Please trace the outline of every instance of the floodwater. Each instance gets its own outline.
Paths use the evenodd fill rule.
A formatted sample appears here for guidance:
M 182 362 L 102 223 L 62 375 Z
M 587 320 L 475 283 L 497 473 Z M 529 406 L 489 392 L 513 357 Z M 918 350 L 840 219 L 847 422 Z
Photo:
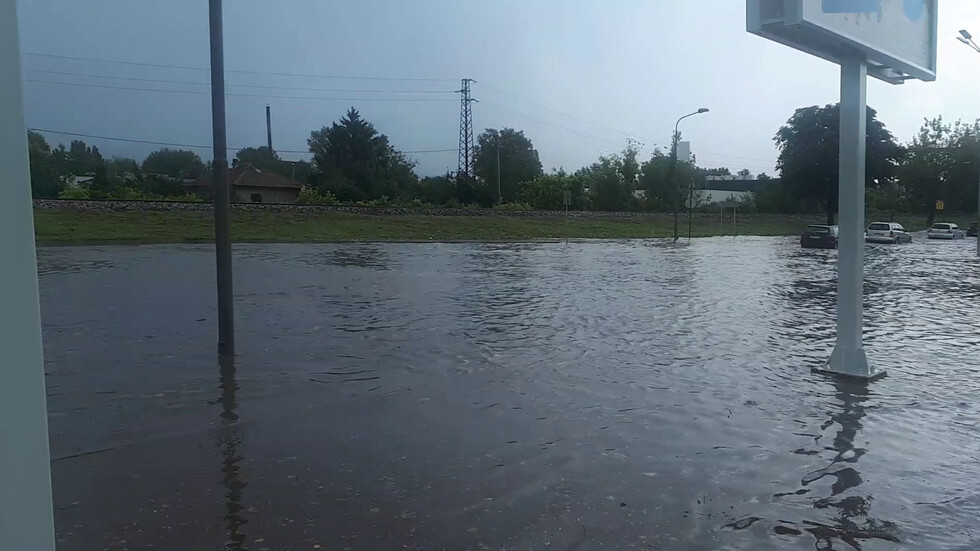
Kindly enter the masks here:
M 666 241 L 605 241 L 521 244 L 239 245 L 235 253 L 238 355 L 233 364 L 215 360 L 214 253 L 206 246 L 44 248 L 39 251 L 57 532 L 60 551 L 107 549 L 267 550 L 810 549 L 974 549 L 980 536 L 980 264 L 974 256 L 975 241 L 929 242 L 919 235 L 911 246 L 867 246 L 866 343 L 869 359 L 889 376 L 870 385 L 843 382 L 809 371 L 829 358 L 834 337 L 836 251 L 801 251 L 796 238 L 716 238 L 676 244 Z

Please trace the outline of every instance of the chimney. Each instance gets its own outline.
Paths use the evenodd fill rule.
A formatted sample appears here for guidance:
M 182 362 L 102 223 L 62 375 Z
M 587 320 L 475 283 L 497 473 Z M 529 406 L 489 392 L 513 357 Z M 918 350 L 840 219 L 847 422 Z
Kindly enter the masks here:
M 237 167 L 239 163 L 239 159 L 236 158 L 232 160 L 232 168 L 237 168 Z

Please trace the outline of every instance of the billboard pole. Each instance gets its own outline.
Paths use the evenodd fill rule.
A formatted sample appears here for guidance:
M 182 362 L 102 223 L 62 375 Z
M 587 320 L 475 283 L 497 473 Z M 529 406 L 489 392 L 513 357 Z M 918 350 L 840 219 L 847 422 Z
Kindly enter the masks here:
M 4 259 L 4 283 L 0 288 L 0 348 L 4 356 L 0 376 L 0 550 L 54 551 L 55 547 L 45 386 L 31 194 L 27 132 L 23 111 L 20 52 L 16 0 L 0 0 L 0 83 L 0 142 L 0 166 L 4 167 L 4 200 L 0 202 L 0 254 Z
M 855 54 L 841 60 L 841 80 L 839 166 L 839 237 L 837 316 L 837 341 L 826 371 L 866 379 L 876 378 L 885 375 L 884 371 L 875 371 L 869 366 L 862 340 L 863 319 L 864 239 L 867 115 L 867 60 L 863 55 Z

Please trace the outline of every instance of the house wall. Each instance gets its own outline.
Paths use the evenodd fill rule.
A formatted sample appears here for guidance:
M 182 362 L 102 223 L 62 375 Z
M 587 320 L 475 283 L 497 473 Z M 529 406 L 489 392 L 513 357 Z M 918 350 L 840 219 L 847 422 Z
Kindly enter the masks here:
M 252 194 L 259 194 L 262 196 L 261 203 L 296 203 L 300 190 L 295 188 L 271 188 L 240 186 L 234 186 L 234 193 L 232 199 L 235 202 L 252 202 Z
M 726 201 L 732 201 L 736 200 L 741 202 L 753 197 L 753 193 L 749 191 L 731 191 L 721 190 L 703 189 L 698 191 L 700 191 L 703 203 L 709 204 Z

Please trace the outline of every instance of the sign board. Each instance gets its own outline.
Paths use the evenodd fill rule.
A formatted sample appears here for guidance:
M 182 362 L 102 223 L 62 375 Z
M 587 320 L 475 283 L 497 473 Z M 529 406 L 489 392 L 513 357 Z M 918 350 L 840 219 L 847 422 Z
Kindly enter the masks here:
M 937 29 L 937 0 L 747 0 L 747 31 L 839 64 L 844 57 L 855 53 L 863 55 L 868 60 L 868 75 L 893 84 L 899 84 L 911 78 L 932 82 L 936 77 Z
M 936 203 L 935 209 L 938 211 L 943 211 L 944 209 L 944 201 L 942 200 L 937 200 Z

